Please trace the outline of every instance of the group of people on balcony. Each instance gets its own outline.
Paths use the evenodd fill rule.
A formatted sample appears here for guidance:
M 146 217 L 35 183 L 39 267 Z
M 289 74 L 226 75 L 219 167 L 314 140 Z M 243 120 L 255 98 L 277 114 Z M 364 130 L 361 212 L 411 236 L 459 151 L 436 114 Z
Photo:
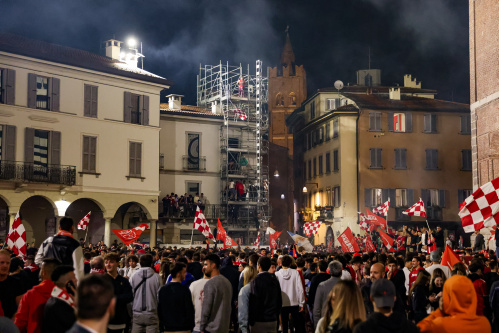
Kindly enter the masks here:
M 194 197 L 192 194 L 187 195 L 187 192 L 183 195 L 179 195 L 172 192 L 171 194 L 167 194 L 162 200 L 163 211 L 162 216 L 165 217 L 176 217 L 181 218 L 192 217 L 194 216 L 198 205 L 203 212 L 208 202 L 206 196 L 202 193 L 195 193 Z

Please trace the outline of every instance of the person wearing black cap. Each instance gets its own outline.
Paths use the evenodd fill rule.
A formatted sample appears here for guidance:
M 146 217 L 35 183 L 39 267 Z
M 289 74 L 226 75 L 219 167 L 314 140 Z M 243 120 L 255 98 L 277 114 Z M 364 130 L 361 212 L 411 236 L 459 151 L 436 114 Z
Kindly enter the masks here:
M 382 278 L 377 280 L 372 284 L 370 292 L 370 298 L 374 308 L 374 312 L 370 314 L 366 321 L 359 324 L 354 328 L 354 333 L 368 333 L 373 332 L 377 333 L 394 332 L 414 333 L 418 332 L 418 328 L 411 322 L 407 319 L 404 313 L 393 312 L 393 308 L 396 300 L 396 292 L 395 285 L 390 281 Z

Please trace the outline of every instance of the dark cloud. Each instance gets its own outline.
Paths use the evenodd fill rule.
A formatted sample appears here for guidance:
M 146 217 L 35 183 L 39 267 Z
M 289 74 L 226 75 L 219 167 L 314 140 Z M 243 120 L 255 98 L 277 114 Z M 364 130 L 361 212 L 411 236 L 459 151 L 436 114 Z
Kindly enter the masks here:
M 256 59 L 262 59 L 266 66 L 277 66 L 284 39 L 284 29 L 288 24 L 298 64 L 305 64 L 309 93 L 321 87 L 330 86 L 337 79 L 353 83 L 355 78 L 355 70 L 368 67 L 368 50 L 371 49 L 371 67 L 383 69 L 382 79 L 384 84 L 401 83 L 404 74 L 409 73 L 423 81 L 423 87 L 440 90 L 439 98 L 469 102 L 468 13 L 467 2 L 448 0 L 275 0 L 219 0 L 215 1 L 201 0 L 98 0 L 76 1 L 0 0 L 0 30 L 101 53 L 100 42 L 114 36 L 121 40 L 132 34 L 144 43 L 145 69 L 173 80 L 176 84 L 170 92 L 185 94 L 188 103 L 195 103 L 196 77 L 200 64 L 216 64 L 224 62 L 249 64 L 253 70 Z

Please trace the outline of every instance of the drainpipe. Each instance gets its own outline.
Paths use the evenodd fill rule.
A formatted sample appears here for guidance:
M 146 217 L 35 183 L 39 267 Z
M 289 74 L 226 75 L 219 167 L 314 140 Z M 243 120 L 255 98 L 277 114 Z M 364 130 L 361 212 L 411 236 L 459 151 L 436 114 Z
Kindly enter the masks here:
M 360 193 L 359 174 L 359 124 L 360 112 L 360 108 L 359 110 L 356 121 L 356 150 L 357 176 L 356 174 L 357 182 L 357 212 L 359 212 L 360 206 L 359 197 L 360 199 Z M 356 219 L 359 219 L 358 215 Z

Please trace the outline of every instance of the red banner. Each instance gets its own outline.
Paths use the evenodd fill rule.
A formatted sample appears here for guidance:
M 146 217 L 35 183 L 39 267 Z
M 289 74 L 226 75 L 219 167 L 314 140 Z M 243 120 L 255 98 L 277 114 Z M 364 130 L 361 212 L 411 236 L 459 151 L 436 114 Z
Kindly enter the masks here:
M 338 237 L 338 241 L 340 242 L 343 252 L 356 252 L 360 251 L 357 242 L 356 242 L 351 230 L 348 226 L 343 233 Z
M 373 243 L 372 242 L 371 237 L 368 235 L 365 240 L 365 245 L 364 252 L 368 252 L 371 251 L 376 252 L 376 249 Z
M 279 232 L 275 231 L 274 234 L 269 234 L 269 237 L 270 247 L 273 249 L 277 247 L 277 240 L 282 232 L 283 231 Z
M 225 235 L 224 242 L 224 249 L 225 249 L 236 246 L 238 245 L 232 238 L 227 235 Z M 217 231 L 217 236 L 218 234 L 218 229 Z
M 380 229 L 378 229 L 378 232 L 380 236 L 382 239 L 383 243 L 387 249 L 391 252 L 395 252 L 395 250 L 393 247 L 393 238 L 392 238 Z
M 222 225 L 220 220 L 218 219 L 217 229 L 217 233 L 216 240 L 220 240 L 225 242 L 226 234 L 226 232 Z
M 385 219 L 375 214 L 368 209 L 366 209 L 367 215 L 366 213 L 366 218 L 370 223 L 375 224 L 380 226 L 384 229 L 386 229 L 387 225 L 387 223 Z
M 442 265 L 449 267 L 452 271 L 453 266 L 457 263 L 462 261 L 459 258 L 449 246 L 447 245 L 445 249 L 444 253 L 442 257 L 441 265 Z
M 148 225 L 144 223 L 141 224 L 141 225 L 135 228 L 131 229 L 112 229 L 113 232 L 121 239 L 123 243 L 127 246 L 134 242 L 134 241 L 138 239 L 144 230 L 148 229 Z

